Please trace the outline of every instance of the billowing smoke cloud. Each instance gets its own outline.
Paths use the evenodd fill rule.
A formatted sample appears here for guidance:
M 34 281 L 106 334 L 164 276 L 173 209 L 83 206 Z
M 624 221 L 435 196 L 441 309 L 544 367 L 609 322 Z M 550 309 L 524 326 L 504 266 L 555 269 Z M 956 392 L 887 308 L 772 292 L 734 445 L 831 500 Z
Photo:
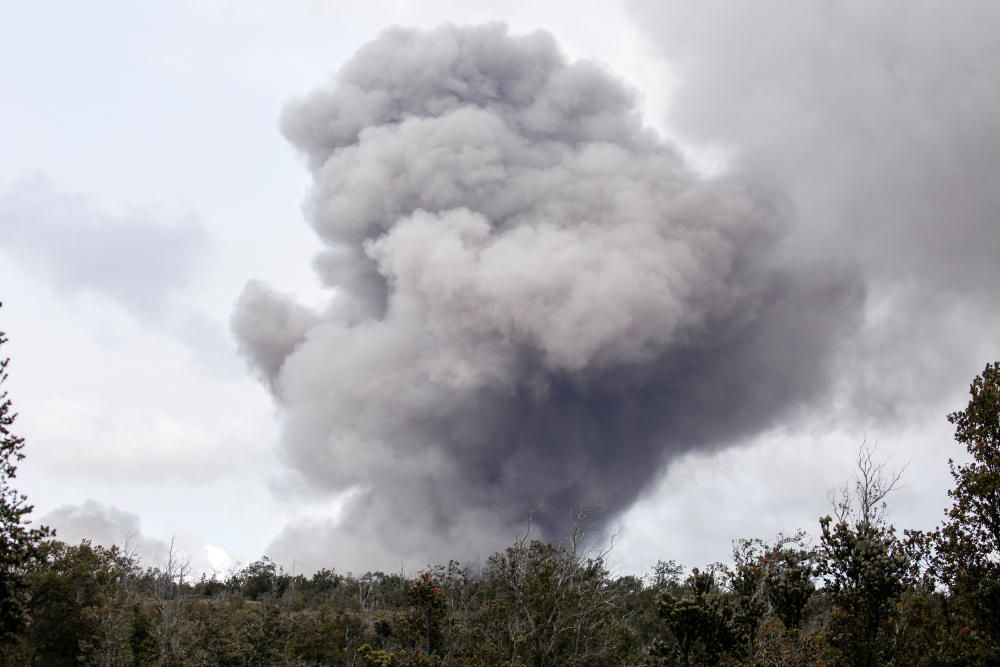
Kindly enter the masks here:
M 417 566 L 443 555 L 476 556 L 505 542 L 533 508 L 542 533 L 553 537 L 566 529 L 573 506 L 601 506 L 610 517 L 629 507 L 672 458 L 695 448 L 716 448 L 750 437 L 826 392 L 836 345 L 855 326 L 864 293 L 848 268 L 823 262 L 789 263 L 783 241 L 789 222 L 765 188 L 737 175 L 707 181 L 690 172 L 674 149 L 641 125 L 631 90 L 592 62 L 566 62 L 549 35 L 509 36 L 501 25 L 421 32 L 393 29 L 362 49 L 327 85 L 289 107 L 284 120 L 285 135 L 307 155 L 314 179 L 306 215 L 327 247 L 315 266 L 331 292 L 329 307 L 314 313 L 262 285 L 248 284 L 233 319 L 235 334 L 283 409 L 286 459 L 319 491 L 358 490 L 337 525 L 302 524 L 289 527 L 274 545 L 274 554 L 308 566 L 393 567 L 403 560 Z
M 962 387 L 989 360 L 1000 356 L 997 337 L 1000 309 L 1000 83 L 994 63 L 1000 61 L 1000 4 L 987 0 L 951 3 L 928 0 L 848 0 L 820 3 L 630 0 L 638 24 L 673 66 L 680 84 L 673 93 L 668 125 L 687 139 L 730 149 L 741 163 L 777 183 L 795 211 L 796 225 L 790 244 L 802 262 L 833 256 L 852 258 L 867 283 L 870 307 L 863 330 L 854 343 L 853 368 L 843 374 L 854 383 L 853 397 L 864 409 L 911 417 L 946 392 Z

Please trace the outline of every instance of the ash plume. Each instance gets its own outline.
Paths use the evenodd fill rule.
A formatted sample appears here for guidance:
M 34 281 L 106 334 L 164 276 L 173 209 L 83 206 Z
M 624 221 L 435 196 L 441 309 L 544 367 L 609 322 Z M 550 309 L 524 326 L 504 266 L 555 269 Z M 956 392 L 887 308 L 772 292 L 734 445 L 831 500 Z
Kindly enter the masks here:
M 447 554 L 473 558 L 505 543 L 532 508 L 543 537 L 565 532 L 573 506 L 600 506 L 611 517 L 629 507 L 674 457 L 691 450 L 723 447 L 750 437 L 827 393 L 839 340 L 850 338 L 863 302 L 863 288 L 847 264 L 789 262 L 783 244 L 790 223 L 779 200 L 754 179 L 734 174 L 712 180 L 693 174 L 675 149 L 641 124 L 631 89 L 592 62 L 567 62 L 546 32 L 512 37 L 502 25 L 422 31 L 392 29 L 360 50 L 330 82 L 287 108 L 282 129 L 307 158 L 314 182 L 304 210 L 326 248 L 314 263 L 331 296 L 324 310 L 311 311 L 263 285 L 249 283 L 232 319 L 241 346 L 283 410 L 283 447 L 287 461 L 318 492 L 355 491 L 338 522 L 303 522 L 289 526 L 272 547 L 276 557 L 295 557 L 300 566 L 394 567 L 403 559 L 418 566 Z
M 877 421 L 913 420 L 929 410 L 938 416 L 943 395 L 964 388 L 986 361 L 1000 357 L 1000 219 L 1000 81 L 994 64 L 1000 60 L 1000 4 L 986 0 L 951 3 L 934 0 L 846 0 L 825 3 L 647 0 L 629 0 L 637 25 L 672 66 L 679 84 L 672 94 L 668 125 L 684 139 L 730 150 L 736 162 L 776 184 L 795 213 L 796 223 L 787 242 L 802 263 L 835 256 L 852 262 L 866 285 L 869 307 L 843 370 L 852 402 Z

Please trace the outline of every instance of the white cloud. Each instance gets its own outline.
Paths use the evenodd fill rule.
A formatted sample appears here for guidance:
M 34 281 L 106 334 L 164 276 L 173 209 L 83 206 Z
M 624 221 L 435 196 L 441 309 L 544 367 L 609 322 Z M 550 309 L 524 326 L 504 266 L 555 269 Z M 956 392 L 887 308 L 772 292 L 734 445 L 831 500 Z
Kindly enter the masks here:
M 19 263 L 25 272 L 38 272 L 44 275 L 60 293 L 72 296 L 82 292 L 99 295 L 112 300 L 144 319 L 159 320 L 171 301 L 191 286 L 194 269 L 205 249 L 205 232 L 197 222 L 187 218 L 164 224 L 142 211 L 107 212 L 84 196 L 59 191 L 45 178 L 38 174 L 18 180 L 7 189 L 0 189 L 0 234 L 4 239 L 3 249 L 8 260 Z

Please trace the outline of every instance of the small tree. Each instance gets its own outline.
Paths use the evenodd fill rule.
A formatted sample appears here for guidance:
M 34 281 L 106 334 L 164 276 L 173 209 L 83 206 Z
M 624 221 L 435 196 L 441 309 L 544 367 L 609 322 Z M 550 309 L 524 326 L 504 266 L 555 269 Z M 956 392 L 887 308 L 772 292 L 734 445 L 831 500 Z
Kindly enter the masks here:
M 444 646 L 445 626 L 448 613 L 448 607 L 444 590 L 430 571 L 425 571 L 407 587 L 407 595 L 412 608 L 406 619 L 415 647 L 429 655 L 441 655 Z
M 874 461 L 875 448 L 862 443 L 857 460 L 857 475 L 852 493 L 846 487 L 834 507 L 836 521 L 829 516 L 820 519 L 821 533 L 816 572 L 825 580 L 824 590 L 834 604 L 831 643 L 840 650 L 846 663 L 855 667 L 869 667 L 890 661 L 893 648 L 889 633 L 898 600 L 906 588 L 911 568 L 906 549 L 887 520 L 885 499 L 894 489 L 902 474 L 888 474 L 885 463 Z
M 776 541 L 770 545 L 760 540 L 746 539 L 735 541 L 733 553 L 734 568 L 730 575 L 730 587 L 740 604 L 742 616 L 762 617 L 766 614 L 775 614 L 786 628 L 795 629 L 802 621 L 807 603 L 815 591 L 813 577 L 816 567 L 814 550 L 806 544 L 806 533 L 800 531 L 791 536 L 779 535 Z
M 622 590 L 614 585 L 606 565 L 611 546 L 580 549 L 585 540 L 583 524 L 587 512 L 582 511 L 575 519 L 573 535 L 564 543 L 552 544 L 530 539 L 530 529 L 520 534 L 511 546 L 489 558 L 483 571 L 480 591 L 486 601 L 470 620 L 486 640 L 474 649 L 474 655 L 462 657 L 470 664 L 529 664 L 537 667 L 612 664 L 614 652 L 619 649 L 619 619 L 623 616 Z
M 704 571 L 694 568 L 680 590 L 667 589 L 661 592 L 656 602 L 658 614 L 671 640 L 667 642 L 662 641 L 653 646 L 652 653 L 654 657 L 687 667 L 694 664 L 718 664 L 723 654 L 734 647 L 738 640 L 734 618 L 736 610 L 733 598 L 725 593 L 719 585 L 718 576 L 723 571 L 718 567 L 713 566 Z
M 7 377 L 8 358 L 0 357 L 0 642 L 10 641 L 23 625 L 26 587 L 25 578 L 25 566 L 37 557 L 39 541 L 52 533 L 46 527 L 31 528 L 27 517 L 34 508 L 27 503 L 26 496 L 17 492 L 10 483 L 15 478 L 18 464 L 24 457 L 23 451 L 24 439 L 10 432 L 17 415 L 12 410 L 12 402 L 1 388 Z M 0 347 L 8 341 L 4 332 L 0 332 Z

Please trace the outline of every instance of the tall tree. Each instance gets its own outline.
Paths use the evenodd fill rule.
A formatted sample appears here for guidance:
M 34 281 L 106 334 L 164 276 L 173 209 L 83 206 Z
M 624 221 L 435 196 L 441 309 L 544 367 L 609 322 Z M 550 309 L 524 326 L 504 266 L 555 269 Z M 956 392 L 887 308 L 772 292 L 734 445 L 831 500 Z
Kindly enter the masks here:
M 11 432 L 16 416 L 12 409 L 12 403 L 1 386 L 6 381 L 9 358 L 0 357 L 0 642 L 9 641 L 22 626 L 24 619 L 24 608 L 26 585 L 24 577 L 25 566 L 36 556 L 39 542 L 51 532 L 46 528 L 31 528 L 27 517 L 32 510 L 25 495 L 17 492 L 10 483 L 15 478 L 18 464 L 23 458 L 24 439 Z M 7 341 L 4 332 L 0 332 L 0 349 Z
M 984 649 L 995 657 L 1000 656 L 1000 362 L 993 362 L 973 381 L 970 388 L 970 401 L 964 410 L 950 414 L 948 419 L 956 428 L 955 440 L 965 446 L 971 460 L 963 465 L 949 461 L 955 485 L 948 493 L 953 502 L 940 533 L 939 556 L 942 577 L 958 600 L 966 605 L 973 618 L 973 632 L 982 643 Z

